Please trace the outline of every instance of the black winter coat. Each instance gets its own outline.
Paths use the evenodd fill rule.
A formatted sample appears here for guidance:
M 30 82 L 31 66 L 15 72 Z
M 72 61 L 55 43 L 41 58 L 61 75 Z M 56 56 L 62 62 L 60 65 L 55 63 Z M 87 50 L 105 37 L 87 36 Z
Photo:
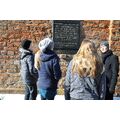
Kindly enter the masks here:
M 105 72 L 107 81 L 106 85 L 107 83 L 107 88 L 111 94 L 113 94 L 115 90 L 115 85 L 116 87 L 117 80 L 119 69 L 119 61 L 117 56 L 113 54 L 111 50 L 107 51 L 107 52 L 102 54 L 103 62 L 105 68 Z

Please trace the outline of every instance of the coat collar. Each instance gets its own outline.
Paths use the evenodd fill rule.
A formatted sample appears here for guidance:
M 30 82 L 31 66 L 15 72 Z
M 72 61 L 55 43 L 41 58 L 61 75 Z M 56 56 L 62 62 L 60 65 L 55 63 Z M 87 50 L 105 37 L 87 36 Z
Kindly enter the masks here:
M 106 51 L 108 52 L 102 53 L 103 64 L 104 63 L 105 64 L 106 59 L 114 53 L 110 50 Z

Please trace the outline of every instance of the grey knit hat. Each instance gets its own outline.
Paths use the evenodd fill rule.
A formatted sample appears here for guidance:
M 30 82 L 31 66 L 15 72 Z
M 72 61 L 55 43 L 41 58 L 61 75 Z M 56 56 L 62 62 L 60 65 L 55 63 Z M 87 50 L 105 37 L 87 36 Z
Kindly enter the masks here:
M 44 38 L 44 39 L 40 41 L 38 46 L 41 51 L 44 52 L 47 50 L 45 49 L 53 50 L 54 46 L 54 41 L 52 39 L 48 38 Z
M 99 44 L 102 46 L 106 46 L 109 50 L 109 45 L 108 41 L 103 41 Z

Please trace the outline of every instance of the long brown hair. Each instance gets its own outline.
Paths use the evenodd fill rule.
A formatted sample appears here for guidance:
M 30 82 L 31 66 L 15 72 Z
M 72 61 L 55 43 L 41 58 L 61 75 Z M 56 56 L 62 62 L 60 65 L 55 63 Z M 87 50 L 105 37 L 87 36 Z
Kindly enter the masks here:
M 83 76 L 87 77 L 85 76 L 89 77 L 93 77 L 94 78 L 102 72 L 102 61 L 100 57 L 97 52 L 97 50 L 94 43 L 92 41 L 88 40 L 84 40 L 81 45 L 81 46 L 78 51 L 76 55 L 75 54 L 73 58 L 72 69 L 72 73 L 78 73 L 80 77 L 85 77 Z

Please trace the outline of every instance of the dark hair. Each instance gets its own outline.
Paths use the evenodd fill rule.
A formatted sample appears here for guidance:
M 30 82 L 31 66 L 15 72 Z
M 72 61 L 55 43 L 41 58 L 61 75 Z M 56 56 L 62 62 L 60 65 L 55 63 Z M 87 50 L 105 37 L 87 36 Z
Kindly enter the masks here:
M 27 39 L 24 39 L 21 44 L 21 47 L 25 49 L 29 49 L 30 45 L 32 41 Z

